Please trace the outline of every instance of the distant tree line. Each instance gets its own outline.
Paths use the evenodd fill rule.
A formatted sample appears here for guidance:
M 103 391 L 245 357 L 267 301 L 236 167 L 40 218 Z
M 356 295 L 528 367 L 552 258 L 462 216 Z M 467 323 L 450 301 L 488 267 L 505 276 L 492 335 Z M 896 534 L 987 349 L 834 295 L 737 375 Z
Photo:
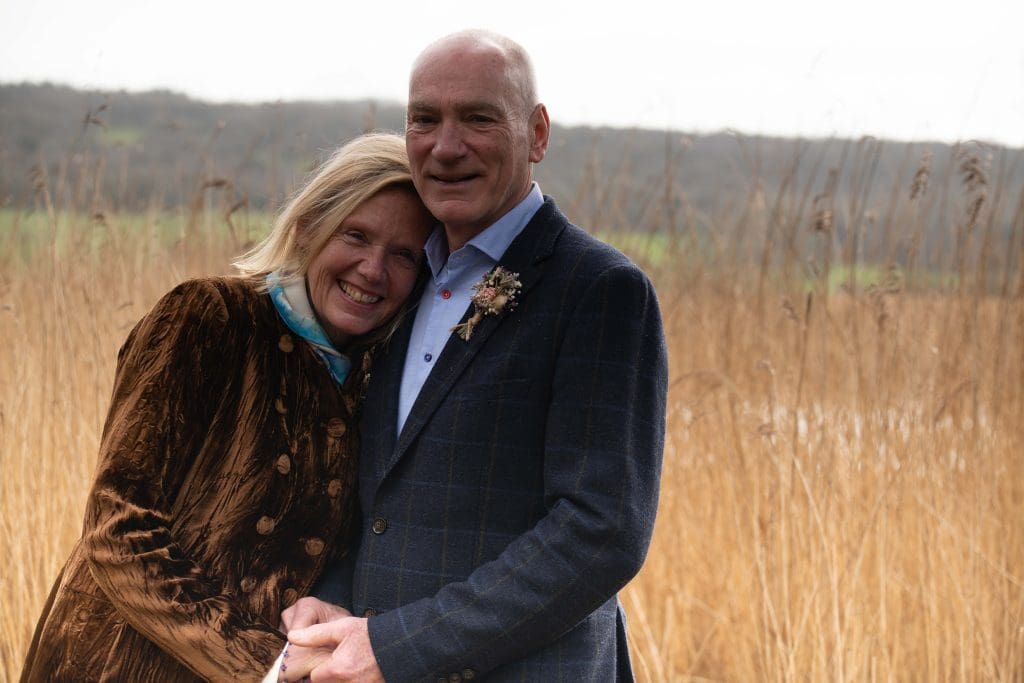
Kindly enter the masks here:
M 556 126 L 547 158 L 534 171 L 543 191 L 556 197 L 570 218 L 595 230 L 688 231 L 704 239 L 778 240 L 780 250 L 800 232 L 829 229 L 842 244 L 853 226 L 864 233 L 856 247 L 870 257 L 873 251 L 900 252 L 882 231 L 895 229 L 923 170 L 936 205 L 926 218 L 926 240 L 944 240 L 955 231 L 962 203 L 971 203 L 964 167 L 972 158 L 990 186 L 1009 191 L 1006 201 L 1024 185 L 1024 152 L 985 145 L 887 142 L 875 140 L 804 140 L 757 137 L 731 133 L 689 134 L 685 132 Z M 403 112 L 401 104 L 368 100 L 323 102 L 299 101 L 252 104 L 203 102 L 167 90 L 141 93 L 83 91 L 52 84 L 0 84 L 0 206 L 27 209 L 39 206 L 44 190 L 57 205 L 86 211 L 99 205 L 106 211 L 166 210 L 192 205 L 217 192 L 222 202 L 253 210 L 273 210 L 325 154 L 347 139 L 371 129 L 402 131 Z M 1005 220 L 993 212 L 997 232 L 1009 232 L 1012 211 Z M 995 207 L 992 188 L 984 200 Z

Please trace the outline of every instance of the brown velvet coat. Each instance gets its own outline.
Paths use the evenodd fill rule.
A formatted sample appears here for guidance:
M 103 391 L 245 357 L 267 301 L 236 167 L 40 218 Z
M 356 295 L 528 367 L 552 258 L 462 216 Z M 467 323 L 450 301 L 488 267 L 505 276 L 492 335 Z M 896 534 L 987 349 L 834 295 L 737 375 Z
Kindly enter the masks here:
M 112 403 L 104 429 L 95 483 L 88 500 L 82 535 L 55 584 L 36 629 L 23 671 L 22 682 L 261 680 L 286 641 L 277 628 L 281 611 L 307 592 L 328 559 L 345 552 L 355 507 L 356 443 L 355 415 L 363 373 L 356 371 L 340 389 L 308 345 L 285 327 L 268 295 L 257 292 L 251 280 L 207 279 L 185 282 L 166 295 L 133 330 L 119 353 Z

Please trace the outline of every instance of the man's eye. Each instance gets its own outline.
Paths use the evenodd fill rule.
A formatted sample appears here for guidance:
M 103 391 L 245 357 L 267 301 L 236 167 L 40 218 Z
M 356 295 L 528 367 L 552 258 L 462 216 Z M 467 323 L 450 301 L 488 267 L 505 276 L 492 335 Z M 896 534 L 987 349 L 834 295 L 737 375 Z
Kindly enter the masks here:
M 418 126 L 430 125 L 435 122 L 435 118 L 428 115 L 414 115 L 409 118 L 408 121 L 410 125 L 420 125 Z

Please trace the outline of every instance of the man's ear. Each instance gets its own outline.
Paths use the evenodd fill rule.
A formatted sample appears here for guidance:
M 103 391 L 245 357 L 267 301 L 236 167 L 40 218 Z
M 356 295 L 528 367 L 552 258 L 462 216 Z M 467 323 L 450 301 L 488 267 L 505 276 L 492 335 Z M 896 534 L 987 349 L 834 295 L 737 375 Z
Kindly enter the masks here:
M 550 120 L 544 104 L 540 103 L 534 109 L 530 117 L 529 124 L 532 136 L 529 161 L 533 163 L 538 163 L 544 159 L 550 138 Z

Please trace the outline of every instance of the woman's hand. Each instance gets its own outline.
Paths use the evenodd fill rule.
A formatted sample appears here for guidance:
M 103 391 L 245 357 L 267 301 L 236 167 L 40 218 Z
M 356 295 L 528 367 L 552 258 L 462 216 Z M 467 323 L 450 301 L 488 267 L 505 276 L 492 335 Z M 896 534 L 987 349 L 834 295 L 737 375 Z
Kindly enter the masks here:
M 325 648 L 316 648 L 304 647 L 289 643 L 286 648 L 277 679 L 279 683 L 297 683 L 310 681 L 309 674 L 318 666 L 330 660 L 333 653 L 331 649 Z

